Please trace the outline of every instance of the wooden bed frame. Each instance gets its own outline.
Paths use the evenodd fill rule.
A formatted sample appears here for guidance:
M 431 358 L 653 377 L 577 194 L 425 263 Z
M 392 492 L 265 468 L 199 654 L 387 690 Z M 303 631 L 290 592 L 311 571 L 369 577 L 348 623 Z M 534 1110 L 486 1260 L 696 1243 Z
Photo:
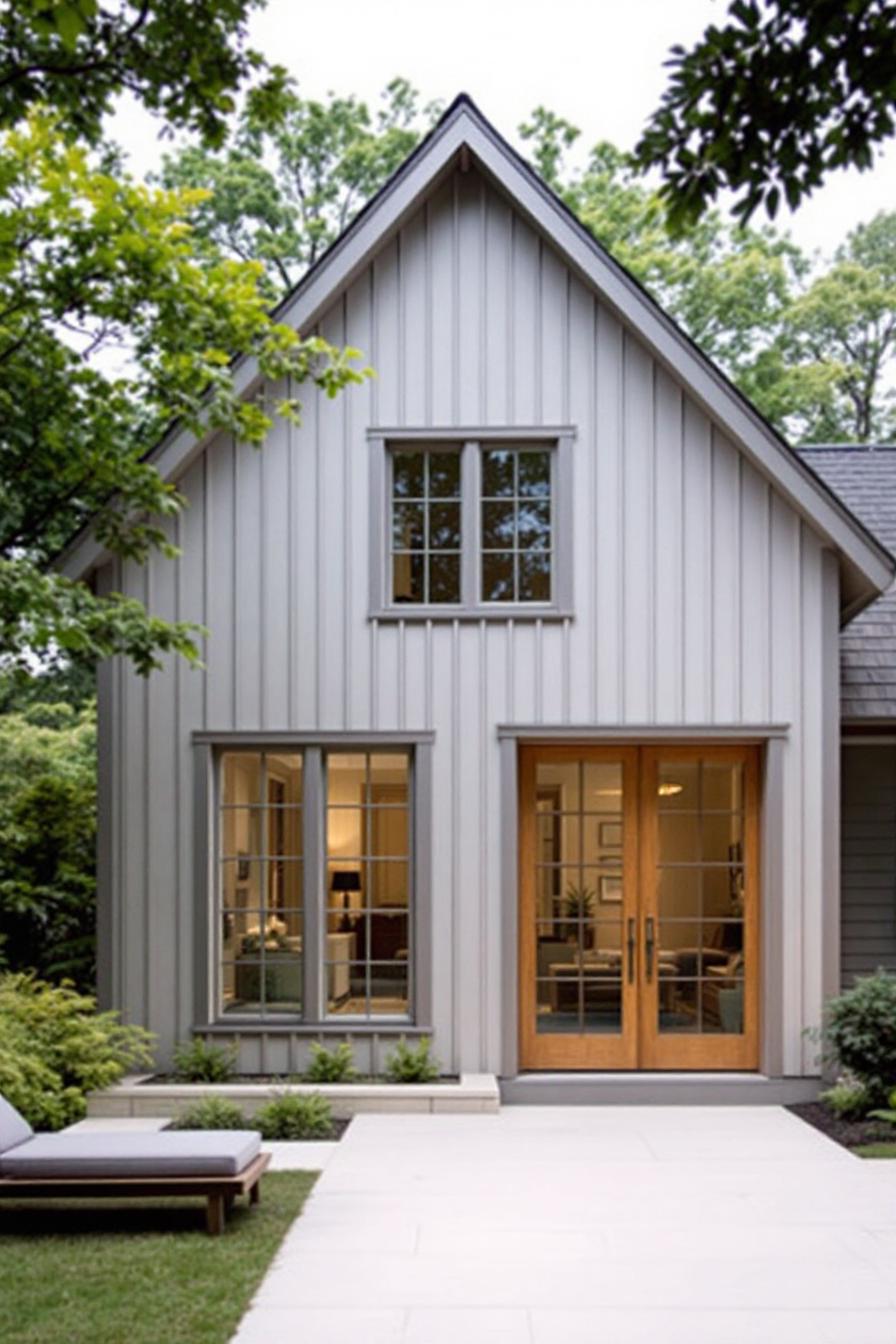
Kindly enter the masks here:
M 203 1196 L 207 1199 L 206 1228 L 210 1236 L 220 1235 L 224 1230 L 226 1215 L 239 1195 L 247 1194 L 251 1205 L 260 1201 L 260 1178 L 270 1163 L 270 1154 L 260 1153 L 243 1171 L 233 1176 L 177 1177 L 52 1178 L 44 1180 L 25 1178 L 0 1178 L 0 1198 L 37 1198 L 56 1199 L 68 1197 L 95 1198 L 110 1197 L 129 1198 L 159 1196 Z

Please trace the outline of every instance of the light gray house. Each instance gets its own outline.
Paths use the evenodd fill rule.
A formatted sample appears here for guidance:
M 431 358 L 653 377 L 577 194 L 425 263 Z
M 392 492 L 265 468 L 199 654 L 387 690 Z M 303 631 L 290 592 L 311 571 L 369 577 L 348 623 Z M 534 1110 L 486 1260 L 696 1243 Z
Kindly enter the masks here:
M 163 1053 L 192 1032 L 236 1040 L 244 1072 L 300 1069 L 310 1040 L 350 1038 L 376 1058 L 398 1036 L 431 1035 L 444 1070 L 497 1072 L 508 1095 L 725 1096 L 778 1098 L 811 1092 L 819 1067 L 807 1032 L 840 982 L 838 630 L 891 584 L 894 562 L 878 541 L 602 249 L 463 96 L 285 302 L 283 319 L 362 349 L 379 376 L 332 402 L 308 393 L 301 431 L 278 424 L 260 455 L 219 434 L 202 441 L 175 431 L 154 458 L 191 501 L 173 533 L 181 560 L 118 565 L 86 535 L 67 554 L 67 570 L 209 628 L 204 673 L 175 664 L 144 682 L 118 664 L 101 671 L 100 985 L 102 1001 L 158 1032 Z M 248 361 L 235 375 L 246 392 L 258 382 Z
M 844 984 L 881 966 L 896 973 L 896 586 L 892 588 L 845 627 L 841 635 L 842 798 L 841 967 Z M 800 449 L 801 456 L 891 551 L 896 550 L 896 447 L 877 445 L 857 447 L 831 446 Z

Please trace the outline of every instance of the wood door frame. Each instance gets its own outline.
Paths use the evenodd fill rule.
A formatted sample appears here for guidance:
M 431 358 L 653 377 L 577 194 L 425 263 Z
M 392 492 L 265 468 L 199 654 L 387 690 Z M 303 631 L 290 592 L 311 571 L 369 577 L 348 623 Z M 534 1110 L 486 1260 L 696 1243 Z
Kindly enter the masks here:
M 760 747 L 754 743 L 730 741 L 723 743 L 667 743 L 645 740 L 634 743 L 520 743 L 518 760 L 519 892 L 518 958 L 519 1068 L 524 1069 L 596 1070 L 758 1070 L 761 1018 L 759 796 Z M 658 761 L 699 759 L 744 763 L 744 885 L 751 897 L 744 905 L 744 1030 L 740 1035 L 668 1033 L 662 1036 L 657 1029 L 659 977 L 645 978 L 645 920 L 652 916 L 659 944 L 658 894 L 655 880 L 657 835 L 656 772 Z M 602 760 L 623 763 L 623 940 L 629 919 L 635 918 L 636 950 L 633 967 L 623 949 L 622 1033 L 616 1035 L 562 1033 L 539 1035 L 536 1031 L 536 978 L 537 968 L 535 856 L 536 844 L 535 769 L 537 761 Z
M 537 970 L 535 858 L 536 847 L 535 766 L 539 761 L 589 760 L 623 764 L 623 898 L 620 916 L 623 940 L 628 919 L 637 919 L 638 855 L 638 747 L 631 745 L 595 744 L 563 744 L 521 744 L 519 750 L 518 801 L 519 843 L 519 1043 L 521 1067 L 556 1069 L 635 1069 L 637 1065 L 637 1020 L 638 962 L 637 940 L 634 964 L 630 965 L 623 942 L 622 1009 L 623 1031 L 617 1036 L 597 1034 L 537 1034 L 536 1029 L 536 978 Z

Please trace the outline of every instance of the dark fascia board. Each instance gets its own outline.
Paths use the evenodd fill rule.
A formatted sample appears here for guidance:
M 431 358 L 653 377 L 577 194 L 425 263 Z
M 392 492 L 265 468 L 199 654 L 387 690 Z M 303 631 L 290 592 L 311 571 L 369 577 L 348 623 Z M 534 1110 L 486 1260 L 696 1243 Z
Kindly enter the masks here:
M 274 311 L 277 319 L 310 331 L 338 291 L 346 287 L 421 201 L 455 165 L 463 148 L 472 156 L 477 166 L 553 244 L 566 261 L 650 350 L 792 506 L 840 554 L 844 606 L 852 616 L 888 586 L 896 573 L 896 561 L 863 525 L 645 290 L 583 226 L 575 215 L 495 129 L 466 93 L 457 97 L 430 132 Z M 211 437 L 198 438 L 182 426 L 174 426 L 149 456 L 168 480 L 181 473 Z M 104 559 L 103 551 L 86 528 L 60 557 L 59 567 L 73 578 L 85 574 Z M 237 392 L 247 394 L 260 379 L 256 361 L 246 356 L 233 364 Z

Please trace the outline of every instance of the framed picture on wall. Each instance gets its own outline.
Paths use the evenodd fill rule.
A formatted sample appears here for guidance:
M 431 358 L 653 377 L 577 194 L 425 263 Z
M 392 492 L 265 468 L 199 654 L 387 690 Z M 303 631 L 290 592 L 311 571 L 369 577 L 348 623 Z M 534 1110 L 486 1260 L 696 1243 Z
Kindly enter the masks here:
M 598 837 L 599 847 L 621 849 L 622 843 L 622 823 L 615 821 L 605 821 L 599 823 Z
M 602 903 L 622 903 L 622 875 L 605 875 L 600 877 L 599 888 L 599 898 Z

